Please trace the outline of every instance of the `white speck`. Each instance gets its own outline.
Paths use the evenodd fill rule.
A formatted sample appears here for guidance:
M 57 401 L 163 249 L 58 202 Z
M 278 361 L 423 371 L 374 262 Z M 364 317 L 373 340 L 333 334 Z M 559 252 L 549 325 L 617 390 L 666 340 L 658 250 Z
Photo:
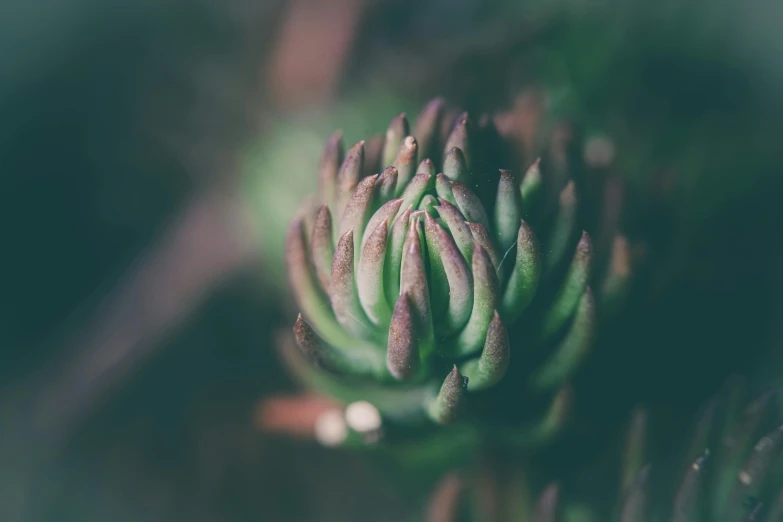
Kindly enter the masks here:
M 359 401 L 350 404 L 346 409 L 345 414 L 345 418 L 349 427 L 360 433 L 365 433 L 380 430 L 382 422 L 380 413 L 376 407 L 366 401 Z
M 752 481 L 752 476 L 751 478 L 750 474 L 745 471 L 741 471 L 739 474 L 739 480 L 745 485 L 750 485 Z
M 314 428 L 314 434 L 317 441 L 321 444 L 327 447 L 334 447 L 339 445 L 346 439 L 348 431 L 344 418 L 340 410 L 336 409 L 332 409 L 321 414 L 316 420 Z
M 588 139 L 584 149 L 584 160 L 590 165 L 596 167 L 606 167 L 610 165 L 614 159 L 615 155 L 615 149 L 613 141 L 608 136 L 600 135 Z

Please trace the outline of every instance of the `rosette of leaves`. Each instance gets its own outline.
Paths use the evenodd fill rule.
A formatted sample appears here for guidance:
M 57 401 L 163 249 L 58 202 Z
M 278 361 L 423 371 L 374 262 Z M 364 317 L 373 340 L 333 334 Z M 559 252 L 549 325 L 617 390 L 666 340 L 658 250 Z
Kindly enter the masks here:
M 621 185 L 602 170 L 583 162 L 583 143 L 570 123 L 548 121 L 542 98 L 531 95 L 526 112 L 494 118 L 485 115 L 477 122 L 436 99 L 425 107 L 411 129 L 404 113 L 394 118 L 385 133 L 360 141 L 344 152 L 339 131 L 327 141 L 320 167 L 318 193 L 306 202 L 292 223 L 287 236 L 286 257 L 291 287 L 301 313 L 293 328 L 299 352 L 285 354 L 294 371 L 313 388 L 340 401 L 368 401 L 381 412 L 386 439 L 459 421 L 525 446 L 552 438 L 564 422 L 570 401 L 569 381 L 588 353 L 596 333 L 600 304 L 620 304 L 631 275 L 628 243 L 618 231 Z
M 696 417 L 692 425 L 683 427 L 684 440 L 651 452 L 653 437 L 648 425 L 648 412 L 638 408 L 632 416 L 625 438 L 624 450 L 618 455 L 620 466 L 615 478 L 591 472 L 587 481 L 594 485 L 592 495 L 579 491 L 579 485 L 550 481 L 537 490 L 529 476 L 518 471 L 507 472 L 502 479 L 481 473 L 469 479 L 459 475 L 451 475 L 442 480 L 432 496 L 428 520 L 442 522 L 462 520 L 489 520 L 505 522 L 780 522 L 783 518 L 783 395 L 780 390 L 768 390 L 749 402 L 744 401 L 742 387 L 733 380 L 720 396 L 713 398 Z

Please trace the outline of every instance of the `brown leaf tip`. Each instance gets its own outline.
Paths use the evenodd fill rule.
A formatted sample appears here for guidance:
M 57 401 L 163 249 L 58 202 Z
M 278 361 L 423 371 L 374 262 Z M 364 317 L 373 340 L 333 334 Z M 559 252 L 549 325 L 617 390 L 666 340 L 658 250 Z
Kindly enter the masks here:
M 581 237 L 577 246 L 577 256 L 582 257 L 586 257 L 591 255 L 592 251 L 592 243 L 590 235 L 585 231 L 583 231 Z
M 514 184 L 514 177 L 513 173 L 509 170 L 505 169 L 499 169 L 500 177 L 500 184 Z
M 452 369 L 448 376 L 446 383 L 449 396 L 456 398 L 467 390 L 469 378 L 461 375 L 456 364 L 454 364 Z
M 332 272 L 332 276 L 333 280 L 337 278 L 353 272 L 353 258 L 354 240 L 353 242 L 354 229 L 350 228 L 339 240 L 335 252 L 333 259 Z
M 464 152 L 458 147 L 454 146 L 449 150 L 447 154 L 447 158 L 461 163 L 465 163 Z
M 560 195 L 560 205 L 572 205 L 576 200 L 576 194 L 575 185 L 573 180 L 571 180 L 562 191 Z

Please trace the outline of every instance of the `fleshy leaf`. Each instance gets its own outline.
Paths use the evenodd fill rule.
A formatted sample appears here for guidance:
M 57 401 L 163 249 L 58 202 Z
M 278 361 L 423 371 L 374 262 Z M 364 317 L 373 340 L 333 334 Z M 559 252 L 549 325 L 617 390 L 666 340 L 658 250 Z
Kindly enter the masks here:
M 483 205 L 477 196 L 463 183 L 454 181 L 452 184 L 452 189 L 455 200 L 460 211 L 467 221 L 481 224 L 485 229 L 489 230 L 489 223 Z
M 592 248 L 589 234 L 583 232 L 571 264 L 558 293 L 544 318 L 542 323 L 541 338 L 545 339 L 559 330 L 573 314 L 584 291 L 590 271 L 590 263 L 592 255 Z
M 342 131 L 336 131 L 331 136 L 327 142 L 323 152 L 319 168 L 319 183 L 320 193 L 324 203 L 331 205 L 335 205 L 335 198 L 338 172 L 343 158 Z
M 359 338 L 369 338 L 372 334 L 369 322 L 360 304 L 354 281 L 354 232 L 351 228 L 340 239 L 335 250 L 332 266 L 330 295 L 332 308 L 338 321 L 346 331 Z
M 384 266 L 388 235 L 388 225 L 389 217 L 380 223 L 370 235 L 362 250 L 357 271 L 357 288 L 360 301 L 365 312 L 370 321 L 377 325 L 387 324 L 390 316 L 390 312 L 384 292 Z
M 426 354 L 432 351 L 434 344 L 430 297 L 419 230 L 420 226 L 419 219 L 411 217 L 408 233 L 403 246 L 403 256 L 400 283 L 400 291 L 408 295 L 413 309 L 417 330 L 419 334 L 419 347 L 421 352 Z
M 509 172 L 505 170 L 501 170 L 495 207 L 494 220 L 496 239 L 501 251 L 504 252 L 512 246 L 517 239 L 519 224 L 522 218 L 522 200 L 513 175 Z
M 501 380 L 507 371 L 510 361 L 509 341 L 507 331 L 500 318 L 499 314 L 495 312 L 487 332 L 483 350 L 479 358 L 471 360 L 463 364 L 462 373 L 471 380 L 471 391 L 479 390 L 491 387 Z
M 395 306 L 389 328 L 387 355 L 387 367 L 392 376 L 399 380 L 406 380 L 413 376 L 418 367 L 419 355 L 417 332 L 409 297 L 407 293 L 403 293 L 399 297 Z
M 316 273 L 323 289 L 327 294 L 329 291 L 332 259 L 334 254 L 334 244 L 332 234 L 332 225 L 331 214 L 327 205 L 323 205 L 319 210 L 316 216 L 313 227 L 311 240 L 312 258 Z
M 446 150 L 443 166 L 443 174 L 453 181 L 458 181 L 465 182 L 469 179 L 470 175 L 464 153 L 460 148 L 455 147 Z
M 583 362 L 592 343 L 595 327 L 595 303 L 590 287 L 587 287 L 580 300 L 572 322 L 565 337 L 555 349 L 552 355 L 532 377 L 531 386 L 535 391 L 544 391 L 554 389 L 570 378 Z
M 443 199 L 439 199 L 440 206 L 436 208 L 446 227 L 453 237 L 458 248 L 466 261 L 472 262 L 474 240 L 472 232 L 460 211 L 453 205 Z
M 361 174 L 364 160 L 364 141 L 360 141 L 351 148 L 347 153 L 338 173 L 334 212 L 333 218 L 340 222 L 345 205 L 351 197 L 361 178 Z
M 438 134 L 444 112 L 445 101 L 441 98 L 435 98 L 429 102 L 417 117 L 413 133 L 419 144 L 420 155 L 423 157 L 432 157 L 435 151 L 434 148 L 438 140 Z
M 502 316 L 507 321 L 515 321 L 525 310 L 535 295 L 539 281 L 541 268 L 539 251 L 537 241 L 533 232 L 526 222 L 522 221 L 518 231 L 516 250 L 516 260 L 503 296 L 502 305 Z
M 393 164 L 404 138 L 410 134 L 409 129 L 409 125 L 405 114 L 403 113 L 393 118 L 387 129 L 385 137 L 385 141 L 381 158 L 383 168 Z
M 440 424 L 448 424 L 453 422 L 458 419 L 462 411 L 467 390 L 468 384 L 468 379 L 462 376 L 455 364 L 452 370 L 445 379 L 437 395 L 428 408 L 428 414 L 433 421 Z
M 392 166 L 388 166 L 383 171 L 377 181 L 377 186 L 378 198 L 381 203 L 385 203 L 393 198 L 396 190 L 398 175 L 397 169 Z
M 456 245 L 452 236 L 431 217 L 425 217 L 425 227 L 434 289 L 433 293 L 438 299 L 448 295 L 448 302 L 445 308 L 445 320 L 442 334 L 450 334 L 463 327 L 470 317 L 473 304 L 473 283 L 472 274 L 465 260 Z
M 406 188 L 409 182 L 415 173 L 417 157 L 417 142 L 411 135 L 404 139 L 392 164 L 398 171 L 397 185 L 395 191 L 395 195 L 399 196 Z
M 363 179 L 355 189 L 344 210 L 340 224 L 339 235 L 342 236 L 349 230 L 357 231 L 354 235 L 354 242 L 355 262 L 357 262 L 361 251 L 361 245 L 362 233 L 358 231 L 365 230 L 374 194 L 375 185 L 378 175 L 374 175 Z
M 462 113 L 455 122 L 444 148 L 444 153 L 448 153 L 455 147 L 461 150 L 464 156 L 468 171 L 471 169 L 470 142 L 470 120 L 467 113 Z
M 454 343 L 457 356 L 463 356 L 472 354 L 483 346 L 489 326 L 498 304 L 498 283 L 496 274 L 489 256 L 481 246 L 476 244 L 473 252 L 472 271 L 474 286 L 474 299 L 472 312 L 467 324 Z

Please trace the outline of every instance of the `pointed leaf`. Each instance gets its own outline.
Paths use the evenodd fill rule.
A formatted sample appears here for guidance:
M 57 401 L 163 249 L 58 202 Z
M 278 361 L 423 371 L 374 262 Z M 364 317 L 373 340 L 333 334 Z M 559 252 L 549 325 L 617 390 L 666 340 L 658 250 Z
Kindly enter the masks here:
M 514 244 L 517 238 L 519 226 L 523 214 L 522 209 L 522 199 L 514 177 L 510 172 L 501 169 L 494 215 L 494 222 L 497 241 L 501 251 L 505 252 Z
M 625 449 L 622 468 L 622 491 L 627 492 L 637 478 L 646 462 L 647 454 L 647 445 L 648 417 L 647 412 L 644 408 L 636 407 L 632 414 L 625 445 Z
M 397 185 L 395 191 L 395 195 L 399 196 L 404 192 L 415 173 L 417 157 L 417 142 L 411 135 L 404 139 L 392 164 L 398 171 Z
M 550 357 L 535 374 L 531 379 L 531 388 L 540 392 L 555 389 L 564 382 L 572 377 L 581 365 L 585 358 L 594 338 L 595 322 L 595 305 L 591 289 L 587 286 L 580 300 L 571 325 L 568 332 Z
M 462 376 L 455 364 L 452 370 L 444 381 L 436 397 L 431 403 L 428 408 L 428 414 L 433 421 L 440 424 L 448 424 L 453 422 L 458 419 L 461 413 L 467 390 L 468 383 L 468 379 Z
M 400 292 L 408 294 L 414 313 L 417 330 L 419 334 L 419 349 L 424 354 L 430 353 L 434 346 L 433 327 L 431 314 L 430 297 L 419 230 L 420 226 L 418 218 L 412 217 L 403 248 L 403 256 L 400 280 Z
M 319 280 L 324 291 L 328 294 L 329 290 L 331 270 L 331 265 L 334 252 L 334 245 L 332 235 L 332 225 L 331 214 L 327 205 L 323 205 L 319 210 L 316 216 L 313 227 L 311 240 L 312 256 L 314 267 Z
M 641 470 L 628 486 L 619 517 L 620 522 L 646 522 L 650 496 L 649 487 L 649 480 L 650 468 L 649 465 Z
M 452 205 L 456 206 L 456 201 L 453 194 L 451 186 L 451 182 L 448 177 L 444 174 L 438 174 L 436 177 L 436 192 L 439 198 L 444 199 Z
M 466 221 L 481 224 L 485 229 L 489 230 L 489 223 L 483 205 L 476 195 L 463 183 L 455 181 L 452 184 L 452 191 L 458 207 L 461 212 L 465 217 Z
M 401 196 L 403 200 L 402 208 L 406 208 L 410 206 L 417 208 L 427 191 L 431 190 L 434 184 L 434 177 L 425 173 L 419 173 L 421 174 L 416 174 L 410 182 Z
M 474 299 L 472 312 L 467 324 L 454 343 L 457 356 L 466 356 L 474 353 L 483 346 L 489 326 L 498 304 L 498 282 L 494 268 L 488 255 L 480 245 L 476 244 L 474 247 L 472 263 L 472 273 L 474 285 Z
M 430 159 L 425 157 L 425 158 L 419 165 L 417 169 L 417 173 L 425 173 L 430 175 L 434 177 L 436 174 L 435 165 Z
M 440 206 L 436 208 L 445 225 L 452 236 L 456 244 L 466 261 L 472 262 L 474 240 L 472 232 L 464 217 L 458 209 L 447 201 L 439 198 Z
M 576 223 L 577 201 L 574 182 L 570 181 L 560 194 L 558 211 L 546 245 L 545 269 L 550 272 L 559 266 L 568 249 L 576 229 Z
M 389 166 L 384 169 L 377 181 L 377 186 L 378 198 L 381 203 L 385 203 L 393 198 L 396 190 L 398 175 L 397 169 L 392 166 Z
M 387 367 L 390 373 L 398 380 L 405 380 L 411 378 L 417 370 L 419 361 L 419 354 L 417 333 L 408 293 L 403 293 L 399 297 L 394 309 L 389 329 L 387 356 Z
M 449 290 L 449 283 L 443 265 L 439 242 L 440 240 L 437 229 L 440 227 L 432 216 L 428 212 L 424 212 L 424 221 L 425 239 L 427 246 L 427 256 L 431 286 L 431 300 L 433 321 L 436 325 L 441 323 L 441 319 L 447 310 Z
M 321 340 L 313 329 L 304 320 L 301 314 L 298 314 L 293 330 L 296 343 L 302 354 L 310 363 L 317 368 L 333 374 L 339 374 L 344 372 L 351 373 L 363 373 L 363 369 L 359 367 L 355 367 L 348 358 L 333 348 L 323 344 Z
M 358 184 L 361 177 L 364 159 L 364 141 L 360 141 L 351 148 L 347 153 L 338 173 L 334 212 L 334 218 L 340 221 L 345 205 L 350 198 Z
M 328 298 L 318 286 L 314 273 L 314 269 L 309 258 L 305 237 L 304 221 L 300 218 L 296 218 L 292 223 L 289 229 L 286 241 L 286 263 L 288 267 L 289 281 L 298 305 L 304 315 L 327 343 L 337 346 L 344 346 L 349 337 L 337 322 L 332 312 Z
M 329 364 L 328 358 L 324 354 L 323 347 L 320 340 L 312 329 L 303 319 L 299 313 L 293 329 L 296 342 L 302 353 L 311 363 L 320 368 L 329 369 Z
M 330 294 L 332 307 L 338 321 L 346 331 L 358 337 L 368 338 L 373 334 L 369 322 L 360 304 L 354 281 L 354 232 L 351 228 L 340 239 L 336 247 L 332 265 Z
M 361 175 L 362 178 L 380 173 L 386 165 L 381 166 L 382 152 L 384 145 L 384 136 L 381 134 L 376 134 L 367 139 L 364 147 L 365 151 L 365 155 Z
M 436 198 L 430 194 L 426 194 L 421 200 L 419 204 L 419 209 L 432 216 L 437 212 L 435 207 L 439 206 Z
M 518 232 L 516 251 L 516 260 L 502 300 L 502 315 L 507 322 L 516 321 L 527 307 L 535 295 L 539 281 L 541 268 L 538 244 L 533 231 L 525 221 L 521 221 L 521 225 Z
M 392 307 L 395 305 L 397 298 L 400 294 L 400 277 L 404 243 L 407 233 L 412 210 L 409 206 L 403 213 L 396 217 L 391 227 L 390 234 L 387 243 L 387 255 L 384 268 L 385 278 L 384 286 L 387 299 Z
M 466 182 L 470 177 L 470 175 L 464 153 L 460 148 L 454 147 L 446 151 L 443 164 L 443 174 L 453 181 Z
M 703 455 L 696 459 L 686 473 L 685 477 L 680 485 L 675 497 L 673 514 L 671 520 L 673 522 L 697 522 L 699 519 L 699 511 L 701 507 L 702 490 L 705 478 L 705 467 L 709 454 L 707 450 Z
M 362 250 L 358 266 L 357 279 L 358 295 L 364 311 L 371 322 L 377 325 L 388 324 L 390 313 L 384 291 L 384 264 L 385 260 L 388 234 L 388 225 L 389 217 L 380 223 L 370 235 Z
M 471 152 L 470 121 L 467 113 L 462 113 L 457 119 L 446 142 L 444 153 L 447 153 L 456 147 L 461 150 L 464 155 L 468 171 L 471 169 Z
M 499 314 L 495 312 L 487 333 L 483 349 L 479 358 L 468 361 L 462 365 L 462 373 L 471 380 L 471 392 L 491 387 L 501 380 L 507 371 L 510 361 L 509 341 L 507 331 L 500 318 Z
M 539 498 L 532 518 L 532 522 L 556 522 L 557 518 L 559 490 L 559 486 L 556 484 L 550 484 L 544 491 Z
M 520 193 L 522 198 L 525 218 L 530 220 L 534 212 L 536 211 L 541 194 L 542 180 L 540 169 L 540 157 L 529 167 L 522 180 L 520 187 Z
M 401 113 L 392 119 L 386 133 L 382 156 L 382 167 L 386 167 L 392 164 L 396 157 L 403 139 L 410 134 L 408 122 L 405 114 Z
M 322 156 L 319 169 L 319 191 L 324 202 L 328 205 L 334 205 L 338 172 L 343 158 L 342 131 L 335 131 L 326 143 Z
M 437 323 L 443 325 L 442 333 L 446 335 L 455 332 L 464 326 L 470 317 L 473 305 L 473 281 L 471 271 L 450 234 L 433 219 L 425 216 L 425 228 L 433 285 L 433 294 L 437 300 L 447 296 L 448 305 L 445 309 L 445 321 Z
M 361 250 L 361 245 L 362 233 L 365 229 L 369 215 L 374 193 L 375 185 L 378 175 L 374 175 L 363 179 L 355 189 L 344 210 L 340 224 L 339 235 L 342 236 L 349 230 L 353 230 L 358 231 L 354 235 L 354 243 L 355 261 L 357 261 Z
M 445 101 L 441 98 L 435 98 L 428 103 L 416 119 L 415 127 L 413 133 L 419 144 L 420 153 L 422 157 L 432 157 L 435 151 L 434 148 L 438 141 L 438 134 L 444 112 Z
M 583 232 L 570 267 L 565 277 L 560 289 L 542 322 L 541 333 L 541 339 L 546 339 L 561 328 L 573 314 L 585 289 L 590 271 L 590 265 L 592 254 L 592 247 L 589 235 Z
M 403 201 L 401 198 L 389 201 L 380 207 L 369 220 L 365 228 L 361 246 L 363 248 L 370 234 L 372 234 L 380 223 L 386 219 L 390 224 L 397 215 Z
M 501 256 L 488 232 L 486 228 L 479 223 L 466 222 L 471 231 L 475 242 L 481 246 L 488 254 L 497 273 L 501 260 Z

